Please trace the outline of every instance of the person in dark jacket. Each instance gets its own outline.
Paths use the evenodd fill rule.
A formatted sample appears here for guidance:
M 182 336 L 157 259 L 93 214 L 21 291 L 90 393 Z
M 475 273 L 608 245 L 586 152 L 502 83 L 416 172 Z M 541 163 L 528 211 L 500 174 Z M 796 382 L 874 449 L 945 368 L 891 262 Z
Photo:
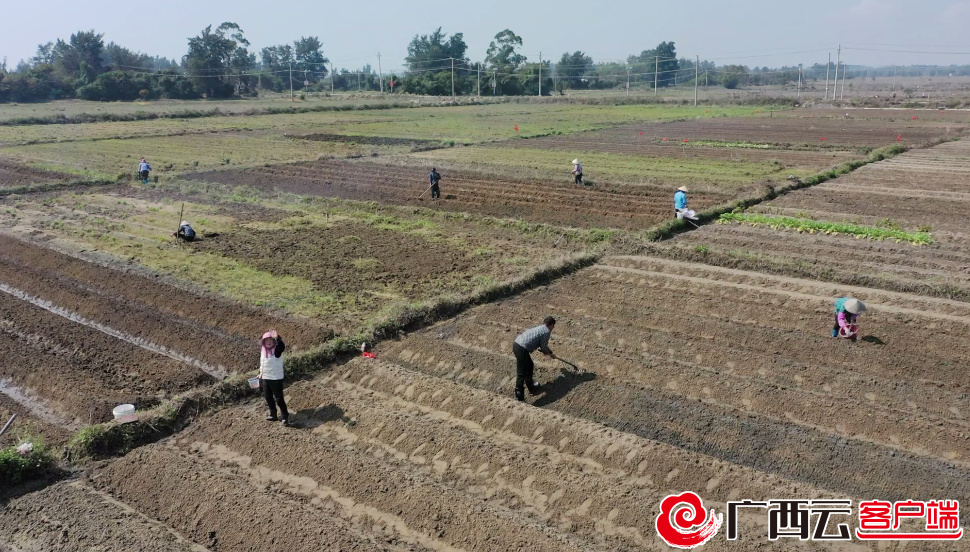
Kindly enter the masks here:
M 429 175 L 429 180 L 431 192 L 431 199 L 440 199 L 441 195 L 440 191 L 439 184 L 441 177 L 440 172 L 439 174 L 434 166 Z
M 180 225 L 179 229 L 173 236 L 181 240 L 188 242 L 194 241 L 196 234 L 194 230 L 188 222 L 183 220 Z
M 541 387 L 533 382 L 534 364 L 530 354 L 537 349 L 544 354 L 553 359 L 558 359 L 548 346 L 549 340 L 556 323 L 555 318 L 548 316 L 543 320 L 543 324 L 529 329 L 517 336 L 513 344 L 513 353 L 516 359 L 515 399 L 519 401 L 524 401 L 524 387 L 528 387 L 531 396 L 541 393 Z
M 260 383 L 269 411 L 268 421 L 278 421 L 277 412 L 278 405 L 283 425 L 289 426 L 289 416 L 287 406 L 285 402 L 283 385 L 284 381 L 284 362 L 282 356 L 286 346 L 282 339 L 274 329 L 263 335 L 261 342 L 260 367 Z

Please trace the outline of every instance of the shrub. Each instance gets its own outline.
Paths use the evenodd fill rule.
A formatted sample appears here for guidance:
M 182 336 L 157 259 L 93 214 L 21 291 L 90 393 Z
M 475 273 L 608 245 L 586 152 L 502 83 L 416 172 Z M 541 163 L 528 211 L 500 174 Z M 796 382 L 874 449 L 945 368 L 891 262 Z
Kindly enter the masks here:
M 41 440 L 28 437 L 22 441 L 31 445 L 32 450 L 24 454 L 18 451 L 18 447 L 12 446 L 0 449 L 0 488 L 8 488 L 15 485 L 50 475 L 56 471 L 56 464 L 54 459 L 43 444 Z

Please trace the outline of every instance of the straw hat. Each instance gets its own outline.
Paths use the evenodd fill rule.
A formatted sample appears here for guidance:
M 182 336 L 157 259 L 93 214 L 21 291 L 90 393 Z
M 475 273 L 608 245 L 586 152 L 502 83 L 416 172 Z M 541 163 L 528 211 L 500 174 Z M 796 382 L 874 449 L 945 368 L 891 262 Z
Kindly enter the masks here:
M 684 186 L 682 186 L 678 188 L 677 191 L 679 191 L 687 193 L 688 191 L 688 189 Z
M 189 225 L 188 221 L 183 220 L 181 223 L 181 226 L 187 226 Z
M 844 305 L 844 309 L 849 313 L 857 315 L 862 313 L 866 311 L 866 307 L 864 303 L 856 299 L 851 298 L 846 301 Z
M 578 159 L 574 159 L 572 162 L 572 164 L 577 165 L 579 164 L 579 160 Z

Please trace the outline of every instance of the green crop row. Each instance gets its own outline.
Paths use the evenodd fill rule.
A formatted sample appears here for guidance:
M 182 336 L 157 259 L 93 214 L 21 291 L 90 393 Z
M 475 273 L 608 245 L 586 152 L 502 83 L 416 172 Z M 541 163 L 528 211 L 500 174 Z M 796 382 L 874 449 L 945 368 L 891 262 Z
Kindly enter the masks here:
M 898 242 L 905 241 L 918 245 L 925 245 L 933 242 L 931 236 L 928 232 L 911 232 L 889 228 L 884 228 L 846 223 L 819 221 L 809 219 L 781 216 L 766 215 L 754 213 L 725 213 L 720 216 L 718 223 L 745 223 L 755 226 L 763 225 L 776 230 L 783 229 L 794 229 L 800 233 L 805 232 L 813 234 L 817 232 L 829 235 L 851 235 L 861 238 L 877 240 L 893 239 Z

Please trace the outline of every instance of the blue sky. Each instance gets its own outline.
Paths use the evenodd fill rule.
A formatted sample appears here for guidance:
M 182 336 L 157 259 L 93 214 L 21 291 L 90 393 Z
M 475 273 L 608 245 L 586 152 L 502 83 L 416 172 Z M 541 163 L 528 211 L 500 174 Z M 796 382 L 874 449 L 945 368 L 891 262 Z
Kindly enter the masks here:
M 676 42 L 679 55 L 754 66 L 825 62 L 827 53 L 844 44 L 843 58 L 852 64 L 892 65 L 970 63 L 970 0 L 816 0 L 810 3 L 767 0 L 659 2 L 599 0 L 513 1 L 470 2 L 434 0 L 407 3 L 387 0 L 312 2 L 271 2 L 247 0 L 171 0 L 160 4 L 110 0 L 50 0 L 40 3 L 7 0 L 2 11 L 4 23 L 0 39 L 0 58 L 6 56 L 10 65 L 33 54 L 37 44 L 92 28 L 105 34 L 105 39 L 145 53 L 180 58 L 186 51 L 186 40 L 207 25 L 230 21 L 240 24 L 255 49 L 313 34 L 323 39 L 325 54 L 339 67 L 356 68 L 368 63 L 377 66 L 376 52 L 381 51 L 385 72 L 401 66 L 408 41 L 417 33 L 426 34 L 441 25 L 447 33 L 464 32 L 471 59 L 483 59 L 489 41 L 498 32 L 508 27 L 524 38 L 524 55 L 535 61 L 541 49 L 544 59 L 557 60 L 564 51 L 583 50 L 596 61 L 621 59 L 668 39 Z M 932 52 L 960 52 L 964 54 L 890 52 L 885 50 Z

